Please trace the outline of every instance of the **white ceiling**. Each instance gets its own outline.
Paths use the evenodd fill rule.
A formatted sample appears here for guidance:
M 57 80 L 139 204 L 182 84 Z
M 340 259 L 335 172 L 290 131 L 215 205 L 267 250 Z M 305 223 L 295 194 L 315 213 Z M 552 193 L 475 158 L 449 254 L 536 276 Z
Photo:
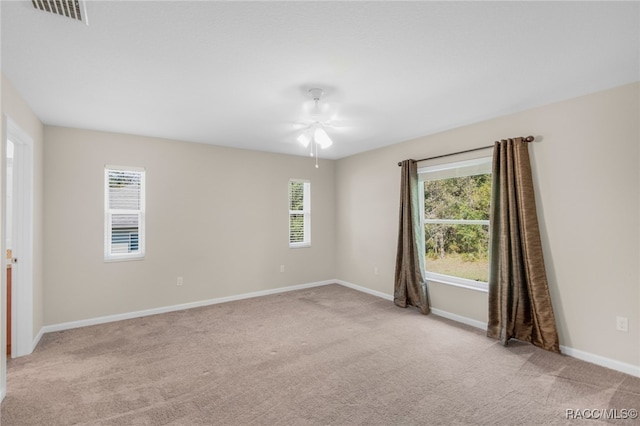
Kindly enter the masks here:
M 335 144 L 321 153 L 321 157 L 334 159 L 471 123 L 639 80 L 640 3 L 632 2 L 315 2 L 87 1 L 88 25 L 36 10 L 29 1 L 1 2 L 2 71 L 45 124 L 110 131 L 306 156 L 308 151 L 296 142 L 296 122 L 308 120 L 311 101 L 306 91 L 315 85 L 325 89 L 324 108 L 341 127 L 327 130 Z

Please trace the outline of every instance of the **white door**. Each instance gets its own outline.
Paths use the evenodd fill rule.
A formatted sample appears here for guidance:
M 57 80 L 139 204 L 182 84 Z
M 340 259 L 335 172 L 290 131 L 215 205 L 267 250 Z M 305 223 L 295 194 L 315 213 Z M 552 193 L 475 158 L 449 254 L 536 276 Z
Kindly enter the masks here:
M 10 237 L 10 241 L 12 253 L 12 345 L 12 358 L 30 354 L 33 349 L 33 218 L 33 142 L 31 138 L 7 117 L 6 124 L 7 134 L 5 140 L 5 154 L 9 154 L 9 140 L 13 146 L 13 158 L 11 159 L 12 179 L 4 179 L 5 183 L 12 183 L 11 188 L 3 187 L 3 212 L 4 222 L 2 235 Z M 7 245 L 7 239 L 3 236 L 2 241 L 3 248 L 2 253 L 6 253 Z M 7 262 L 6 255 L 3 255 L 3 263 Z M 5 168 L 7 164 L 8 158 L 5 158 Z

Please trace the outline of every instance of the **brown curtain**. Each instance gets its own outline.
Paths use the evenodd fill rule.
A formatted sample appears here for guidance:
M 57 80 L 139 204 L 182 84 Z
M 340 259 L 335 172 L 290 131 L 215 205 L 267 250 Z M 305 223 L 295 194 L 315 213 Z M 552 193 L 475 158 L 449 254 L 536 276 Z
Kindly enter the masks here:
M 404 160 L 401 166 L 401 189 L 399 230 L 395 276 L 394 303 L 399 307 L 415 306 L 424 314 L 428 314 L 430 310 L 424 275 L 424 246 L 423 235 L 421 231 L 420 210 L 421 206 L 419 202 L 417 165 L 414 160 Z
M 505 345 L 512 338 L 528 342 L 547 350 L 559 353 L 559 343 L 546 275 L 538 224 L 530 163 L 527 143 L 521 138 L 498 141 L 494 146 L 491 210 L 491 231 L 490 242 L 491 264 L 489 283 L 489 319 L 487 336 L 500 340 Z

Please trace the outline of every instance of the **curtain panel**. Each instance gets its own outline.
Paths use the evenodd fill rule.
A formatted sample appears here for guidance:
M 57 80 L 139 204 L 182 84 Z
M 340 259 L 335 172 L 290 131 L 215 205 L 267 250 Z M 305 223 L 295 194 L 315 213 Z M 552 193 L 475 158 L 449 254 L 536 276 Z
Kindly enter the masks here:
M 423 233 L 421 229 L 420 209 L 424 208 L 419 201 L 417 163 L 413 160 L 406 160 L 401 163 L 401 194 L 400 203 L 398 240 L 395 275 L 394 296 L 394 303 L 400 307 L 415 306 L 424 314 L 428 314 L 430 310 L 424 275 L 424 260 L 425 254 Z
M 489 284 L 489 309 L 488 336 L 500 340 L 505 346 L 511 338 L 528 342 L 547 350 L 559 353 L 559 342 L 546 274 L 537 217 L 532 177 L 527 143 L 520 138 L 495 142 L 493 160 L 490 250 L 491 262 Z

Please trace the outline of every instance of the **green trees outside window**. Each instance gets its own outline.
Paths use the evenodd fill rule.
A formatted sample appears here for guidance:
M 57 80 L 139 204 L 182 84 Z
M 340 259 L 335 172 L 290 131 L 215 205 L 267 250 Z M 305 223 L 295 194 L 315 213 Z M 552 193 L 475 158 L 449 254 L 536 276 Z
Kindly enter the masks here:
M 491 173 L 477 175 L 424 181 L 424 207 L 426 267 L 427 271 L 484 282 L 488 281 L 489 208 L 491 193 Z

